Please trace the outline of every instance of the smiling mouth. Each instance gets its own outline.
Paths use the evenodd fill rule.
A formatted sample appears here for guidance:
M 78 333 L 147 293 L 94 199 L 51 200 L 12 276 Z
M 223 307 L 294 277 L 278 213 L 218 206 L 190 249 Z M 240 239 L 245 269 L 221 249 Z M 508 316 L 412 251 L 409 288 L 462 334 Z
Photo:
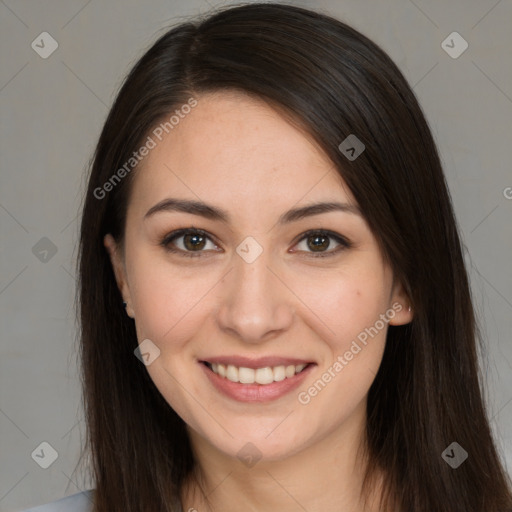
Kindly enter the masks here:
M 231 364 L 227 365 L 219 363 L 211 363 L 207 361 L 201 361 L 206 366 L 214 373 L 234 383 L 268 385 L 277 382 L 292 378 L 303 371 L 313 363 L 294 365 L 289 365 L 269 366 L 258 368 L 237 367 Z

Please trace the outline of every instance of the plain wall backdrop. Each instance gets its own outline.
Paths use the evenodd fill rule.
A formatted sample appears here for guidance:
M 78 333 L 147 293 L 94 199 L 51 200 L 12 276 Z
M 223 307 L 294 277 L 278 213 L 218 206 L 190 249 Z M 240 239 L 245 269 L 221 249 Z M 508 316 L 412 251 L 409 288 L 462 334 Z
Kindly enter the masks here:
M 1 143 L 0 208 L 1 235 L 0 266 L 1 348 L 0 405 L 0 511 L 13 511 L 48 502 L 93 486 L 82 471 L 75 471 L 83 436 L 80 383 L 77 370 L 77 337 L 74 308 L 76 247 L 80 208 L 84 190 L 86 169 L 109 108 L 126 73 L 147 48 L 169 26 L 228 2 L 193 0 L 110 1 L 84 0 L 35 2 L 20 0 L 0 0 L 0 48 L 2 63 L 0 71 Z M 476 309 L 488 347 L 482 368 L 486 378 L 489 413 L 498 444 L 509 469 L 512 463 L 512 274 L 511 270 L 512 228 L 511 116 L 512 112 L 512 3 L 508 0 L 389 0 L 385 2 L 346 0 L 316 0 L 291 3 L 320 10 L 349 23 L 381 46 L 399 66 L 419 98 L 439 147 L 466 250 Z M 52 454 L 50 447 L 57 452 L 57 459 L 45 470 L 37 453 Z

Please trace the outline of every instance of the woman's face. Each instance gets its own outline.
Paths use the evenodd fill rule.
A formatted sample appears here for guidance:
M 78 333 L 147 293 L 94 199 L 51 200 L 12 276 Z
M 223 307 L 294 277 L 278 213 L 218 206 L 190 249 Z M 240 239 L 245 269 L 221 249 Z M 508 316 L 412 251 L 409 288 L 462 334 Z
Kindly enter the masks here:
M 263 102 L 238 93 L 224 92 L 197 97 L 198 105 L 160 140 L 153 135 L 157 146 L 149 151 L 136 175 L 128 208 L 124 247 L 117 247 L 109 234 L 105 239 L 128 312 L 134 319 L 141 352 L 150 353 L 146 370 L 165 399 L 187 424 L 192 436 L 211 450 L 230 456 L 280 459 L 310 447 L 353 424 L 362 431 L 368 390 L 381 362 L 388 325 L 410 322 L 407 298 L 383 259 L 376 242 L 352 195 L 326 156 L 304 135 Z M 336 203 L 342 206 L 328 209 L 309 207 L 322 203 Z M 192 232 L 171 237 L 174 231 L 188 228 Z M 175 201 L 189 205 L 179 209 Z

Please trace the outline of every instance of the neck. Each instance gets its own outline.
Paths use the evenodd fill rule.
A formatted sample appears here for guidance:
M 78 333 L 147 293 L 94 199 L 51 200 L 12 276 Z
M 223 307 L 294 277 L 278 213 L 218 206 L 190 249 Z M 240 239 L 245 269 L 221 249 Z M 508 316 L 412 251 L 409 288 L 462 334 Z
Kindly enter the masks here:
M 197 462 L 195 474 L 189 479 L 182 493 L 183 511 L 191 510 L 215 512 L 237 512 L 241 510 L 252 512 L 264 510 L 268 512 L 295 512 L 300 509 L 309 512 L 373 512 L 378 510 L 376 502 L 377 488 L 371 494 L 368 504 L 364 507 L 361 492 L 365 466 L 364 449 L 364 436 L 366 420 L 365 407 L 361 407 L 343 425 L 304 449 L 286 458 L 277 460 L 261 460 L 249 469 L 237 459 L 220 452 L 205 439 L 190 429 L 189 434 Z

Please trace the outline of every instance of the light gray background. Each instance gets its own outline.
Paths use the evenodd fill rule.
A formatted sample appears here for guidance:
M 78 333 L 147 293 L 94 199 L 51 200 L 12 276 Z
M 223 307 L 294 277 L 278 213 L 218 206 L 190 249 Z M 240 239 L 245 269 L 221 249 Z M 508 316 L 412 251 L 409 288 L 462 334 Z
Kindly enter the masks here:
M 78 214 L 84 189 L 84 172 L 114 95 L 127 71 L 164 28 L 184 17 L 206 11 L 221 2 L 194 0 L 111 1 L 85 0 L 33 2 L 18 0 L 0 1 L 0 44 L 2 60 L 0 75 L 0 103 L 2 112 L 0 213 L 1 231 L 0 290 L 2 349 L 0 391 L 0 511 L 16 511 L 94 486 L 75 470 L 84 429 L 76 364 L 76 332 L 73 307 Z M 512 276 L 510 267 L 512 198 L 511 143 L 512 84 L 511 55 L 512 2 L 506 0 L 458 1 L 395 0 L 386 2 L 321 0 L 296 2 L 331 14 L 353 25 L 383 47 L 400 67 L 419 98 L 439 146 L 467 253 L 475 302 L 489 348 L 483 369 L 488 383 L 488 401 L 493 430 L 510 469 L 512 462 Z M 30 46 L 42 31 L 50 32 L 60 46 L 48 59 L 42 59 Z M 30 454 L 45 440 L 58 451 L 58 458 L 46 471 L 36 464 Z M 470 44 L 458 59 L 450 58 L 440 43 L 455 30 Z M 53 241 L 59 251 L 44 264 L 31 250 L 43 236 Z

